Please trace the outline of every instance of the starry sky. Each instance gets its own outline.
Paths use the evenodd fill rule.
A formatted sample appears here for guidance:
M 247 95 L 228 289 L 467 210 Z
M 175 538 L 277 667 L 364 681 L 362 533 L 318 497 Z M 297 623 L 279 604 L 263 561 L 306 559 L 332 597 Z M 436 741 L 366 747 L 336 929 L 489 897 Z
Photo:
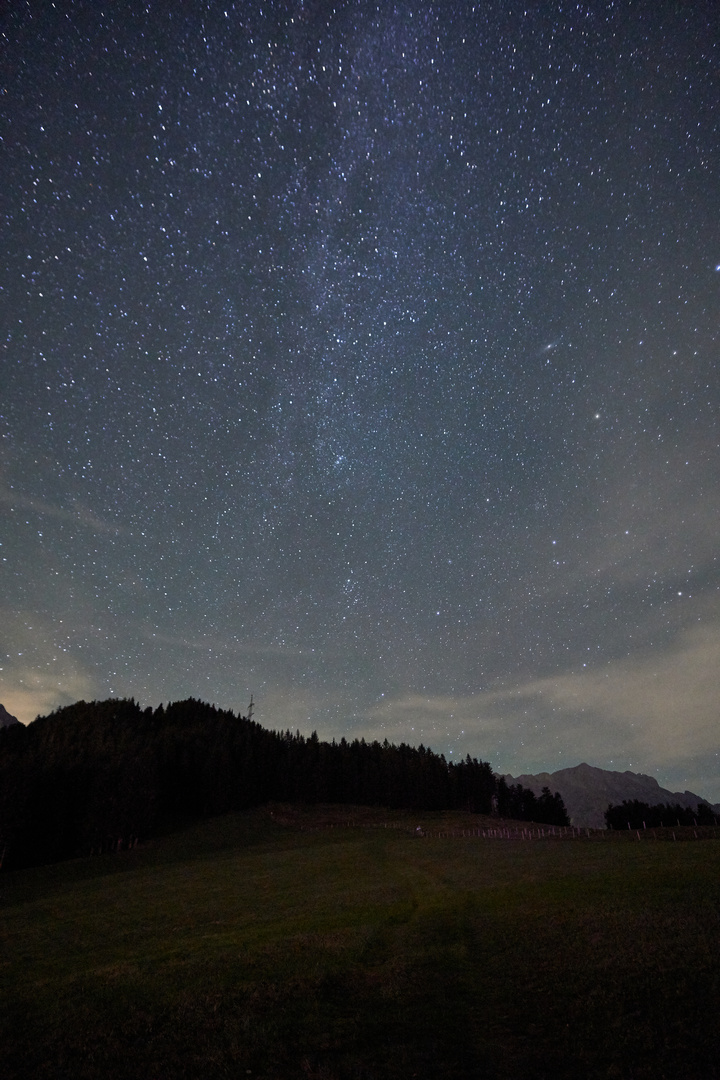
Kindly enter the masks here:
M 454 759 L 469 753 L 513 774 L 589 764 L 651 773 L 664 785 L 720 800 L 720 498 L 718 452 L 720 9 L 714 0 L 442 3 L 297 0 L 247 2 L 8 0 L 0 16 L 0 318 L 0 555 L 1 701 L 24 722 L 76 699 L 134 696 L 144 706 L 193 696 L 245 714 L 252 693 L 256 719 L 269 728 L 428 745 Z

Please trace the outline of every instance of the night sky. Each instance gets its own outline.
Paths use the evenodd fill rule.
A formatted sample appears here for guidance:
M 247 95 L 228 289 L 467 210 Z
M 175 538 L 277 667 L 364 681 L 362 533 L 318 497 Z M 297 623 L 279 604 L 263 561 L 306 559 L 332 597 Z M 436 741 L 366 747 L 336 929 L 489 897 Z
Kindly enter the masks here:
M 719 352 L 720 228 L 720 8 L 714 0 L 558 3 L 180 2 L 9 1 L 1 14 L 0 474 L 2 663 L 0 701 L 24 722 L 78 699 L 133 696 L 144 706 L 192 696 L 244 714 L 254 694 L 257 720 L 269 728 L 428 745 L 454 759 L 469 752 L 512 774 L 589 764 L 652 773 L 664 784 L 720 800 Z

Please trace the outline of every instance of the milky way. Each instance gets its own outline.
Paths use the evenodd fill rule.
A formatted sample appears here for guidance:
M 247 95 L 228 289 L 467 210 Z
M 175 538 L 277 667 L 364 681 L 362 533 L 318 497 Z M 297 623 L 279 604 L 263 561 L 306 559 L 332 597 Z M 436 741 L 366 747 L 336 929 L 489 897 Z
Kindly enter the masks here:
M 427 744 L 453 758 L 470 752 L 513 774 L 578 764 L 651 772 L 663 782 L 719 799 L 720 663 L 718 424 L 720 13 L 715 3 L 305 3 L 11 3 L 2 14 L 1 468 L 3 665 L 0 700 L 23 721 L 80 697 L 134 696 L 145 705 L 192 696 L 244 712 L 253 693 L 257 718 L 268 727 Z

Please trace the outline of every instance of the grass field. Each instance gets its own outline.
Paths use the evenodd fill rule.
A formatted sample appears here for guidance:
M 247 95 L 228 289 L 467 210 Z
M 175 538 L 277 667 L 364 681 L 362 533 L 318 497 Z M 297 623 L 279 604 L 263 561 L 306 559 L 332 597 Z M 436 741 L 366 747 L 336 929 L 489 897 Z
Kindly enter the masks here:
M 421 823 L 429 833 L 479 825 L 478 819 L 341 809 L 308 812 L 277 808 L 214 819 L 131 851 L 5 875 L 0 881 L 1 1074 L 8 1078 L 219 1078 L 363 1080 L 378 1078 L 607 1078 L 712 1080 L 720 1075 L 720 841 L 654 843 L 414 837 L 410 830 Z

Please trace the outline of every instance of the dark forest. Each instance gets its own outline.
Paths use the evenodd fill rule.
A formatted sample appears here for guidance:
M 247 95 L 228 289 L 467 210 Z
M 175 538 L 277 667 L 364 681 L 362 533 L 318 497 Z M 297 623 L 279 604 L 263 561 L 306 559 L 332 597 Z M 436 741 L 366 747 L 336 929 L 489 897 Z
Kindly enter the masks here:
M 129 847 L 157 833 L 194 819 L 246 809 L 271 801 L 371 805 L 422 810 L 460 810 L 558 825 L 570 824 L 561 796 L 546 789 L 539 795 L 495 776 L 489 764 L 470 757 L 454 763 L 426 748 L 361 740 L 322 742 L 317 735 L 270 731 L 252 720 L 193 699 L 143 710 L 134 700 L 80 701 L 24 726 L 16 725 L 0 730 L 0 856 L 5 870 Z

